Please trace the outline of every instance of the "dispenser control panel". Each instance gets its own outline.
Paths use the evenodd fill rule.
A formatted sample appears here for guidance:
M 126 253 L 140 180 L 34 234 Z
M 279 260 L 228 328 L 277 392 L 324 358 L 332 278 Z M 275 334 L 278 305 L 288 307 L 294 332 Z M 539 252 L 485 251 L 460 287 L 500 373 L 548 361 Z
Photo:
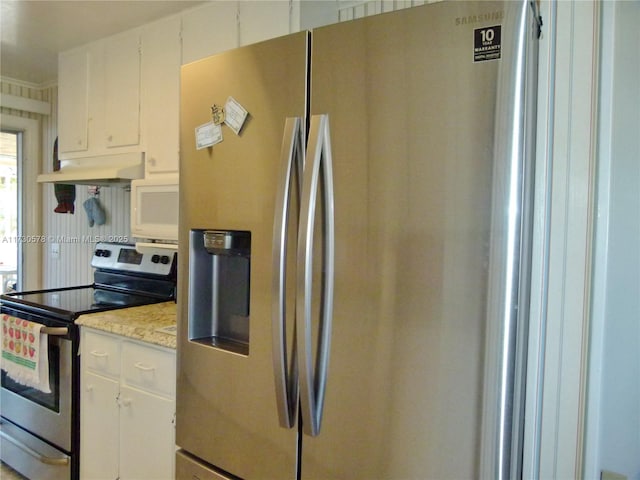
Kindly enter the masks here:
M 238 255 L 245 256 L 250 254 L 250 247 L 251 241 L 250 236 L 250 232 L 240 231 L 228 231 L 208 230 L 203 232 L 204 247 L 210 254 L 225 255 Z

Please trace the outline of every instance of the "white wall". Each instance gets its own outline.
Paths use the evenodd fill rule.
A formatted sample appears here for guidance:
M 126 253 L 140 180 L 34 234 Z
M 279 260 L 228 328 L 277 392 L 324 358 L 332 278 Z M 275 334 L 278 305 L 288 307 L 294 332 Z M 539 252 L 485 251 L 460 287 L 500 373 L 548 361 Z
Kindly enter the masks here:
M 602 53 L 600 112 L 600 163 L 598 171 L 598 215 L 596 229 L 592 327 L 590 355 L 590 381 L 587 426 L 587 451 L 585 457 L 585 477 L 600 478 L 601 471 L 606 470 L 622 474 L 632 480 L 640 480 L 640 82 L 640 56 L 637 51 L 640 46 L 640 2 L 603 2 Z

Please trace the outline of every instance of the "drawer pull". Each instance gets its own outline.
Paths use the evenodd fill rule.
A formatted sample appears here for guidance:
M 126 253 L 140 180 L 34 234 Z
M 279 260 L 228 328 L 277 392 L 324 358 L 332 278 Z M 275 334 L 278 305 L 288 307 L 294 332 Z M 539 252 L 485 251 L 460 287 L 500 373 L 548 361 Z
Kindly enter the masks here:
M 89 353 L 92 355 L 99 358 L 103 358 L 108 356 L 108 353 L 106 352 L 93 350 Z
M 140 370 L 145 371 L 151 371 L 155 370 L 155 367 L 146 365 L 144 363 L 140 362 L 137 362 L 133 365 Z

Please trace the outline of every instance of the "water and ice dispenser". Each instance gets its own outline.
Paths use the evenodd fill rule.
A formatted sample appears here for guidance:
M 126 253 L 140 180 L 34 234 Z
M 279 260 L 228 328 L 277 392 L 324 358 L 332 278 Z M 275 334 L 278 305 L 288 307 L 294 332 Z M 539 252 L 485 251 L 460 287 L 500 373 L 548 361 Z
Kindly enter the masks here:
M 235 353 L 249 355 L 249 324 L 251 240 L 251 233 L 244 231 L 192 230 L 190 234 L 189 313 L 189 340 Z

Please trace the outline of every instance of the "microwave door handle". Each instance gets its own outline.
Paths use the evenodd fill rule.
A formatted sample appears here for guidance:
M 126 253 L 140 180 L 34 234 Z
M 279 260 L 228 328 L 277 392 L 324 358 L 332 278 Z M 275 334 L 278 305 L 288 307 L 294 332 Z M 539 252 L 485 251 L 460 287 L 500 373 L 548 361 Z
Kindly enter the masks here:
M 304 159 L 304 152 L 303 148 L 304 136 L 301 119 L 297 117 L 286 118 L 281 151 L 279 184 L 276 196 L 273 240 L 272 315 L 272 356 L 276 394 L 276 400 L 280 425 L 284 428 L 292 428 L 297 414 L 298 392 L 296 345 L 293 341 L 290 372 L 288 368 L 286 317 L 286 268 L 288 221 L 290 214 L 290 202 L 293 185 L 297 190 L 294 194 L 299 197 L 300 182 L 292 182 L 292 177 L 296 175 L 301 176 Z
M 335 232 L 334 223 L 334 195 L 331 148 L 328 115 L 312 116 L 304 174 L 298 241 L 296 318 L 300 321 L 297 328 L 297 341 L 302 363 L 300 371 L 300 400 L 304 433 L 310 436 L 316 436 L 320 433 L 324 404 L 330 349 L 333 309 Z M 320 321 L 317 346 L 318 350 L 314 372 L 313 365 L 312 326 L 313 260 L 314 226 L 316 214 L 316 201 L 321 175 L 324 182 L 323 196 L 324 216 L 324 236 L 322 240 L 324 249 L 324 270 L 320 313 L 322 317 Z

